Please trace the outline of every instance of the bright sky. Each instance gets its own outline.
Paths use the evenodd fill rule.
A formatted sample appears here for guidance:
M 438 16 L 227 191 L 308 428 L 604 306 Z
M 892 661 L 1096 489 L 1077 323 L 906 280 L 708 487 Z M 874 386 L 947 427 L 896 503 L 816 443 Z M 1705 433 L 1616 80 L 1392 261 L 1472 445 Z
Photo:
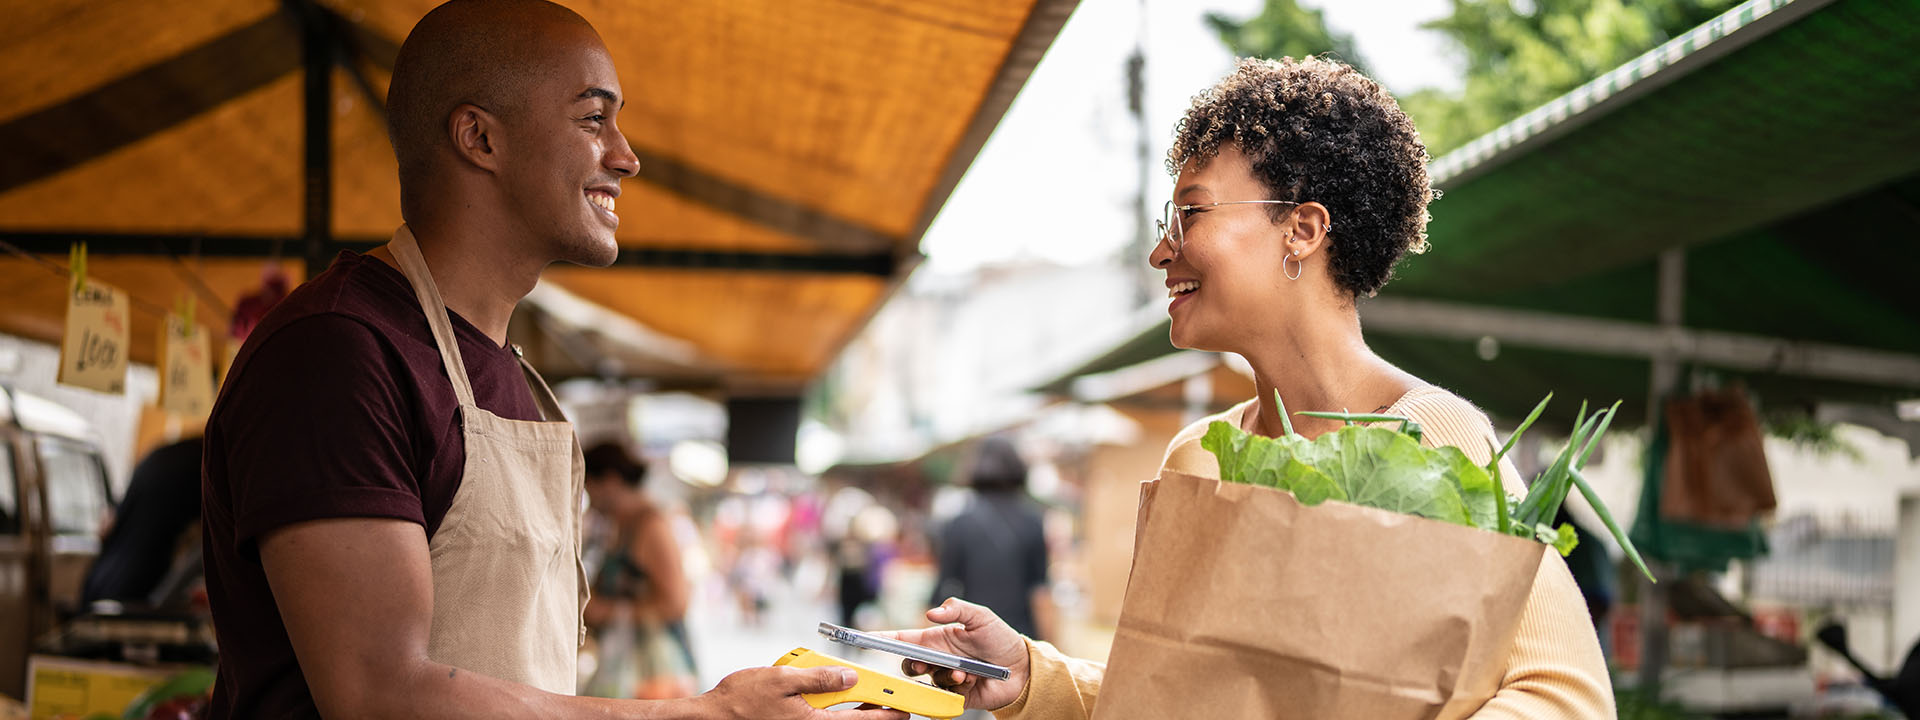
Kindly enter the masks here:
M 922 244 L 930 259 L 921 273 L 938 274 L 964 272 L 985 264 L 1030 259 L 1072 264 L 1098 262 L 1121 253 L 1135 230 L 1131 205 L 1141 171 L 1134 150 L 1138 131 L 1126 108 L 1125 60 L 1142 34 L 1141 3 L 1127 0 L 1083 0 L 929 230 Z M 1208 10 L 1243 18 L 1258 12 L 1262 0 L 1145 0 L 1150 207 L 1159 207 L 1170 183 L 1161 166 L 1175 123 L 1196 93 L 1229 71 L 1232 59 L 1202 20 Z M 1421 22 L 1447 14 L 1448 0 L 1303 0 L 1302 5 L 1324 6 L 1328 23 L 1337 32 L 1352 33 L 1361 54 L 1384 84 L 1399 92 L 1427 86 L 1457 87 L 1459 60 L 1449 55 L 1437 34 L 1417 28 Z

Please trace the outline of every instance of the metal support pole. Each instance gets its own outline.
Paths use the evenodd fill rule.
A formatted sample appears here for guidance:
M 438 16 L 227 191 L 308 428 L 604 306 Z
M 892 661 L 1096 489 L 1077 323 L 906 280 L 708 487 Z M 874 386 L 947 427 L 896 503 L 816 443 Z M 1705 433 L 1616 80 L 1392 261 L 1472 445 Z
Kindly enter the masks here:
M 1645 697 L 1652 701 L 1660 696 L 1661 676 L 1668 663 L 1669 648 L 1666 587 L 1641 577 L 1640 602 L 1641 659 L 1637 684 Z M 1657 320 L 1663 332 L 1682 333 L 1685 287 L 1685 249 L 1664 250 L 1658 258 Z M 1653 361 L 1648 401 L 1649 428 L 1659 421 L 1666 398 L 1679 386 L 1680 360 L 1677 353 L 1669 349 L 1656 355 Z M 1663 564 L 1649 560 L 1648 565 L 1656 577 L 1671 582 L 1674 576 Z M 1647 458 L 1645 462 L 1662 462 L 1664 458 Z M 1667 343 L 1668 348 L 1676 347 L 1675 343 Z
M 1137 307 L 1151 302 L 1155 294 L 1150 291 L 1154 274 L 1146 259 L 1158 240 L 1152 233 L 1154 220 L 1148 205 L 1151 181 L 1150 156 L 1147 121 L 1145 111 L 1145 71 L 1146 61 L 1144 51 L 1145 14 L 1147 10 L 1143 1 L 1140 8 L 1142 15 L 1140 37 L 1126 64 L 1127 73 L 1129 112 L 1135 123 L 1135 152 L 1138 176 L 1133 205 L 1135 220 L 1135 240 L 1130 244 L 1127 256 L 1122 258 L 1124 266 L 1132 269 L 1135 280 L 1133 306 Z
M 288 5 L 301 27 L 304 78 L 303 109 L 303 248 L 307 275 L 310 279 L 326 268 L 335 249 L 332 237 L 332 79 L 337 40 L 331 17 L 307 0 L 288 0 Z

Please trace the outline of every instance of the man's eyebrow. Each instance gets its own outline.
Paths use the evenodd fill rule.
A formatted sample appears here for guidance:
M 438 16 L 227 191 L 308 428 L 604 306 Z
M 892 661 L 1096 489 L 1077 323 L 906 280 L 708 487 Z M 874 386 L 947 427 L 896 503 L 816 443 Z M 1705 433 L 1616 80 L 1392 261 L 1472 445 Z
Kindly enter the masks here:
M 1176 199 L 1199 193 L 1206 193 L 1207 189 L 1204 185 L 1196 184 L 1190 184 L 1179 189 L 1175 196 Z
M 614 92 L 600 87 L 589 87 L 578 95 L 576 99 L 603 99 L 614 104 L 618 107 L 623 108 L 624 104 Z

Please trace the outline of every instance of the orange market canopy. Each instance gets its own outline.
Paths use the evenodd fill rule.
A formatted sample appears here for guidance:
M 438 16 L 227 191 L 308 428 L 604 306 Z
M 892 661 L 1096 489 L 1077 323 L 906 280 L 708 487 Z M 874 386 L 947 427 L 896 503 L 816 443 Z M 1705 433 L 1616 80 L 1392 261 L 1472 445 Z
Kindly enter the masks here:
M 919 259 L 919 238 L 1075 5 L 1077 0 L 763 0 L 714 3 L 602 2 L 571 3 L 606 39 L 629 99 L 620 121 L 644 167 L 622 196 L 621 259 L 610 269 L 556 266 L 514 322 L 516 338 L 550 375 L 643 375 L 670 385 L 793 390 L 823 370 Z M 88 242 L 90 275 L 125 289 L 142 305 L 171 307 L 184 294 L 200 298 L 199 321 L 223 335 L 232 304 L 259 284 L 264 266 L 284 260 L 295 282 L 339 251 L 382 243 L 400 221 L 396 172 L 381 113 L 388 75 L 400 41 L 435 0 L 0 0 L 0 225 L 0 242 L 61 265 L 72 241 Z M 0 332 L 57 342 L 64 312 L 63 279 L 45 263 L 0 253 Z M 135 312 L 132 358 L 153 363 L 158 312 Z

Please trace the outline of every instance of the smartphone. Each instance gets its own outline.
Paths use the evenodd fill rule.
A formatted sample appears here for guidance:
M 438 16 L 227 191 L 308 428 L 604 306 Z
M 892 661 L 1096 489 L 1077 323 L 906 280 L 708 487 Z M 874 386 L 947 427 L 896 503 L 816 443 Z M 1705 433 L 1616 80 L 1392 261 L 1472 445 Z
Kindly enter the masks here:
M 828 623 L 823 622 L 818 625 L 819 633 L 835 642 L 855 647 L 894 654 L 933 665 L 962 671 L 974 675 L 1003 680 L 1010 679 L 1010 672 L 1008 668 L 957 655 L 937 651 L 910 643 L 881 637 Z

